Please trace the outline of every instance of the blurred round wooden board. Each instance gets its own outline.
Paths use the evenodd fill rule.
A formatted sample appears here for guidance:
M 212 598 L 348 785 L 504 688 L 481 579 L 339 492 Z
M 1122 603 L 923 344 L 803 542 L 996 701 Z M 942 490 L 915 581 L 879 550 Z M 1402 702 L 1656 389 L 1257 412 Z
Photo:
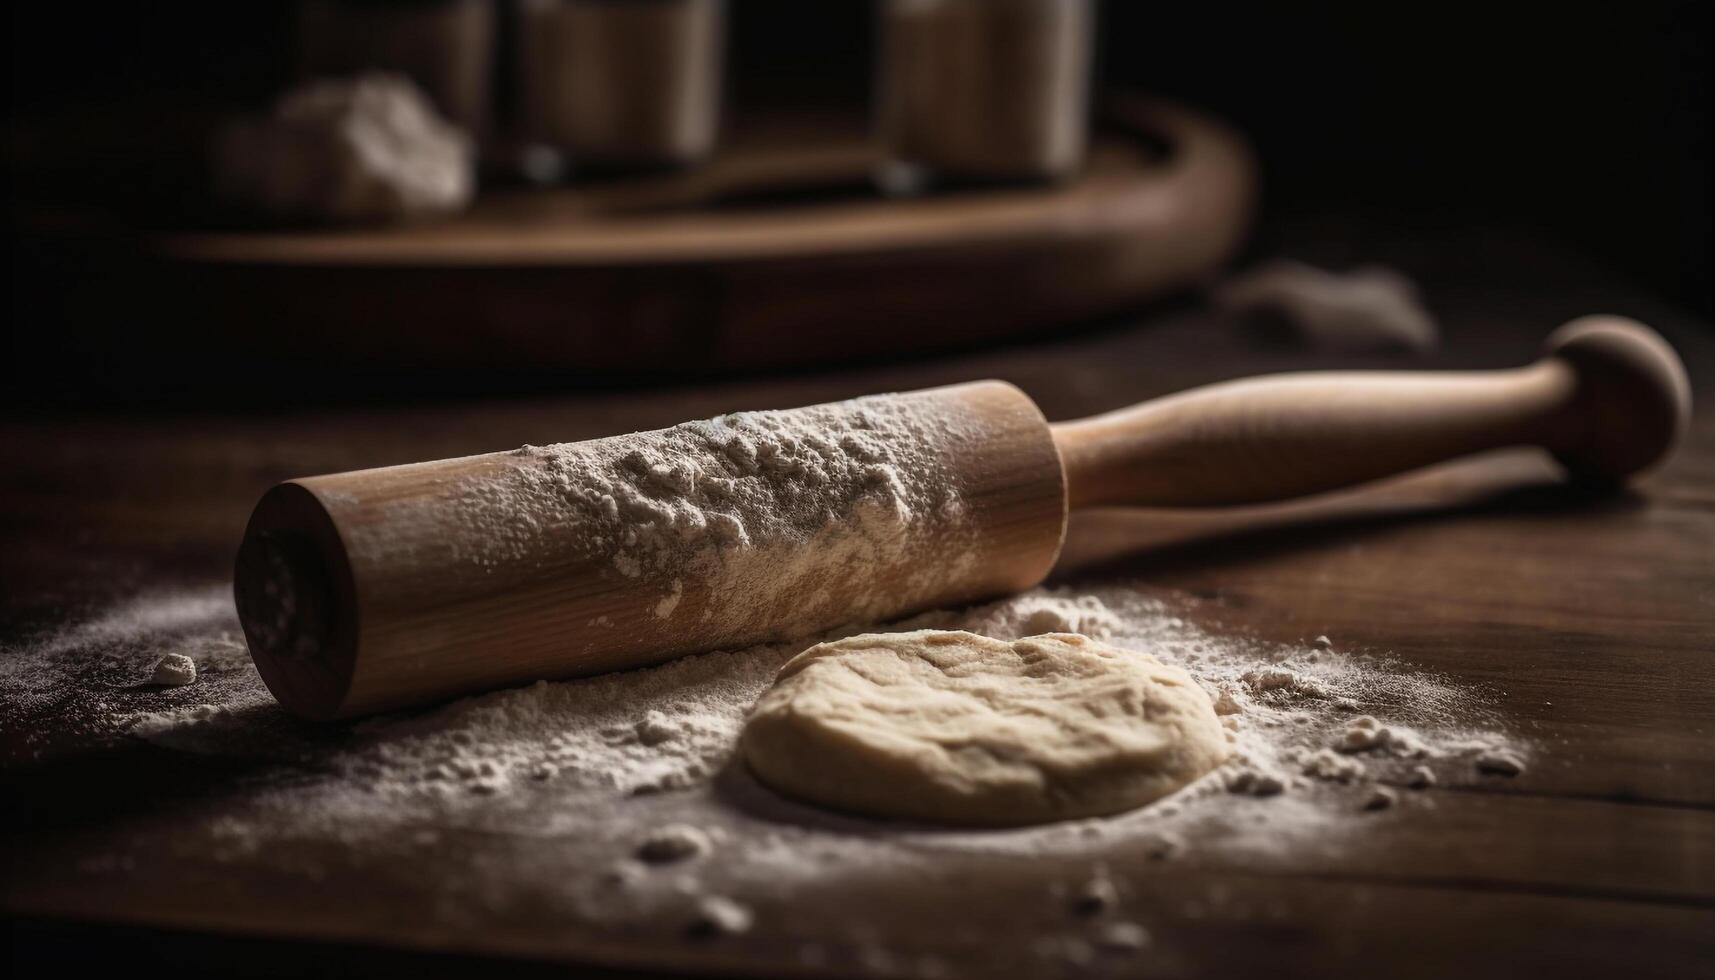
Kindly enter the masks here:
M 167 309 L 186 310 L 201 341 L 216 348 L 359 367 L 669 374 L 784 366 L 950 348 L 1106 314 L 1194 282 L 1225 260 L 1241 242 L 1252 211 L 1254 168 L 1244 140 L 1222 125 L 1175 105 L 1137 98 L 1117 104 L 1082 177 L 1064 186 L 971 188 L 912 198 L 884 198 L 869 183 L 878 152 L 860 130 L 767 128 L 742 134 L 705 168 L 676 174 L 493 192 L 457 218 L 376 230 L 164 233 L 141 239 L 142 260 L 153 272 L 141 289 Z

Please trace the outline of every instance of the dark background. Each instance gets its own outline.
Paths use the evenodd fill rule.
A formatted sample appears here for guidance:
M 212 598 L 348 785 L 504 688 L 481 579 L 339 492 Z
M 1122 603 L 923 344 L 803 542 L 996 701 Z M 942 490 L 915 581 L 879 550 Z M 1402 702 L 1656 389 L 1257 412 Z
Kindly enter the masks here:
M 1296 229 L 1323 213 L 1360 214 L 1402 236 L 1432 235 L 1450 225 L 1524 229 L 1585 253 L 1708 319 L 1715 311 L 1710 275 L 1715 218 L 1712 202 L 1710 16 L 1704 3 L 1419 4 L 1206 2 L 1171 4 L 1110 0 L 1102 10 L 1099 77 L 1182 99 L 1236 121 L 1255 140 L 1264 166 L 1266 217 L 1297 216 Z M 102 4 L 9 4 L 11 132 L 138 104 L 204 107 L 264 103 L 287 77 L 293 8 L 289 2 Z M 861 107 L 868 90 L 873 29 L 867 1 L 732 0 L 729 100 L 738 111 L 767 101 Z M 13 182 L 15 195 L 41 190 L 40 173 Z M 154 109 L 166 141 L 176 121 Z

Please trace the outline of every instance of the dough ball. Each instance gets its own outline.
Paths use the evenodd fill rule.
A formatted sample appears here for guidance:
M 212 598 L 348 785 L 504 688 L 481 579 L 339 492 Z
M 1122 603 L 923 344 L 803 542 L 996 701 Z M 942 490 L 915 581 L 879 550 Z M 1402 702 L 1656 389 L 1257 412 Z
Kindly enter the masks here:
M 194 661 L 189 657 L 179 654 L 167 654 L 156 663 L 148 683 L 161 686 L 181 687 L 194 683 L 197 677 L 197 669 Z
M 1233 277 L 1216 289 L 1213 298 L 1219 308 L 1237 315 L 1279 318 L 1311 345 L 1333 350 L 1402 349 L 1425 352 L 1437 347 L 1440 331 L 1437 320 L 1424 305 L 1415 284 L 1401 273 L 1382 266 L 1368 266 L 1341 274 L 1290 260 L 1276 260 Z
M 788 662 L 754 708 L 740 741 L 743 758 L 759 779 L 782 794 L 829 807 L 875 816 L 972 825 L 1019 825 L 1120 812 L 1170 794 L 1222 763 L 1229 749 L 1209 699 L 1186 672 L 1140 652 L 1124 650 L 1076 634 L 1052 633 L 1008 642 L 961 631 L 923 631 L 862 635 L 816 645 Z
M 475 183 L 471 144 L 465 133 L 440 117 L 427 97 L 402 75 L 370 74 L 353 79 L 315 81 L 285 94 L 268 118 L 233 125 L 221 136 L 215 151 L 216 196 L 231 208 L 289 220 L 328 222 L 382 221 L 461 210 L 472 199 Z

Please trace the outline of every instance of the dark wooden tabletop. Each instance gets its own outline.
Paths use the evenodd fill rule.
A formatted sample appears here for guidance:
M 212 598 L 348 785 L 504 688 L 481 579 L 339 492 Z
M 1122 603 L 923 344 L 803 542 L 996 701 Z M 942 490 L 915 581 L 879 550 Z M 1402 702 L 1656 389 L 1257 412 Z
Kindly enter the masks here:
M 1397 808 L 1345 846 L 1252 863 L 1192 852 L 1168 865 L 1117 852 L 1107 862 L 1154 938 L 1124 969 L 1140 975 L 1525 975 L 1705 975 L 1715 961 L 1715 334 L 1709 325 L 1577 257 L 1489 233 L 1407 248 L 1351 235 L 1324 236 L 1323 256 L 1337 263 L 1387 253 L 1423 280 L 1448 333 L 1438 354 L 1357 358 L 1265 342 L 1189 300 L 1130 320 L 1018 346 L 928 361 L 662 389 L 296 410 L 13 413 L 0 424 L 0 589 L 5 650 L 148 588 L 222 583 L 250 506 L 271 483 L 287 477 L 597 436 L 736 409 L 784 406 L 983 377 L 1014 380 L 1054 418 L 1076 417 L 1222 377 L 1312 366 L 1507 366 L 1528 361 L 1551 328 L 1584 312 L 1628 313 L 1663 330 L 1687 360 L 1699 405 L 1690 438 L 1670 463 L 1623 494 L 1594 495 L 1564 486 L 1553 466 L 1533 452 L 1505 452 L 1302 504 L 1219 513 L 1108 511 L 1077 517 L 1057 579 L 1087 583 L 1127 578 L 1182 596 L 1227 628 L 1282 642 L 1325 633 L 1497 691 L 1504 722 L 1541 748 L 1516 780 L 1453 782 L 1427 791 L 1432 807 Z M 1028 855 L 970 855 L 908 875 L 789 886 L 756 898 L 757 927 L 715 948 L 674 945 L 649 932 L 603 932 L 540 900 L 543 876 L 519 871 L 517 889 L 453 901 L 433 884 L 470 867 L 555 867 L 556 840 L 453 830 L 432 860 L 399 861 L 315 840 L 264 864 L 186 854 L 166 846 L 178 828 L 220 819 L 255 773 L 132 742 L 95 740 L 41 698 L 0 708 L 5 770 L 3 901 L 16 961 L 39 969 L 121 951 L 211 969 L 246 960 L 245 972 L 532 972 L 567 963 L 616 969 L 813 974 L 1033 975 L 1043 968 L 1024 951 L 1055 869 Z M 872 955 L 805 962 L 786 953 L 806 937 L 847 935 L 854 915 L 872 920 Z M 90 868 L 117 853 L 121 870 Z

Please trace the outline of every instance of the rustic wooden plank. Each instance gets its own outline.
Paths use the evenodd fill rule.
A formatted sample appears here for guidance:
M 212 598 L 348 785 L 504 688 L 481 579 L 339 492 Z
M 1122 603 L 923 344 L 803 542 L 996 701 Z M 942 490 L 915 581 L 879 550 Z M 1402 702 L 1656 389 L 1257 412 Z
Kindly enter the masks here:
M 412 845 L 412 828 L 401 829 L 398 842 L 354 853 L 335 840 L 307 841 L 288 854 L 198 853 L 171 846 L 184 820 L 225 814 L 219 799 L 169 809 L 125 825 L 87 828 L 15 862 L 5 905 L 34 913 L 241 933 L 698 970 L 824 975 L 879 961 L 910 973 L 935 960 L 965 975 L 1034 976 L 1065 966 L 1064 940 L 1089 940 L 1097 925 L 1072 915 L 1066 894 L 1101 864 L 1120 883 L 1121 900 L 1112 917 L 1141 923 L 1154 938 L 1146 951 L 1116 960 L 1128 972 L 1168 977 L 1270 967 L 1294 975 L 1340 966 L 1355 972 L 1367 961 L 1415 976 L 1457 967 L 1473 976 L 1503 975 L 1523 964 L 1564 964 L 1572 975 L 1593 975 L 1628 954 L 1650 975 L 1688 975 L 1712 942 L 1698 924 L 1715 915 L 1715 822 L 1703 811 L 1433 790 L 1393 812 L 1353 817 L 1371 826 L 1340 841 L 1290 841 L 1276 853 L 1212 859 L 1194 834 L 1181 857 L 1162 862 L 1123 849 L 1094 858 L 1045 860 L 1028 855 L 923 852 L 921 864 L 824 878 L 798 876 L 777 891 L 717 879 L 709 885 L 742 895 L 758 912 L 754 931 L 707 947 L 685 941 L 675 904 L 649 917 L 593 913 L 586 899 L 605 864 L 602 841 L 581 835 L 498 834 L 436 827 L 433 845 Z M 129 860 L 115 859 L 110 845 L 117 836 L 133 842 Z M 465 885 L 494 880 L 497 871 L 508 886 L 498 893 Z
M 1693 975 L 1715 955 L 1715 784 L 1709 723 L 1715 712 L 1715 400 L 1715 345 L 1684 315 L 1565 273 L 1537 282 L 1515 263 L 1515 287 L 1488 280 L 1436 293 L 1455 326 L 1441 363 L 1480 367 L 1524 361 L 1559 314 L 1616 309 L 1671 328 L 1700 386 L 1697 420 L 1684 452 L 1627 497 L 1568 493 L 1539 457 L 1506 454 L 1292 507 L 1218 514 L 1106 512 L 1078 520 L 1061 577 L 1088 583 L 1128 577 L 1169 592 L 1206 627 L 1285 642 L 1326 633 L 1343 649 L 1371 649 L 1502 692 L 1499 713 L 1536 751 L 1518 779 L 1454 781 L 1358 823 L 1359 833 L 1242 860 L 1194 837 L 1177 861 L 1105 855 L 1125 893 L 1120 913 L 1148 927 L 1154 942 L 1136 958 L 1096 954 L 1095 969 L 1145 976 L 1239 973 L 1510 976 L 1549 968 L 1566 975 Z M 25 748 L 44 757 L 6 769 L 8 794 L 34 803 L 6 817 L 28 846 L 7 843 L 0 896 L 9 912 L 179 926 L 192 946 L 204 930 L 663 968 L 832 975 L 877 968 L 1020 976 L 1075 972 L 1059 939 L 1090 937 L 1043 898 L 1090 871 L 1095 859 L 997 855 L 925 856 L 918 867 L 820 883 L 798 879 L 747 895 L 760 913 L 752 934 L 708 947 L 682 943 L 676 918 L 600 925 L 572 902 L 610 853 L 564 838 L 437 828 L 437 844 L 351 848 L 334 839 L 291 843 L 268 855 L 185 853 L 178 831 L 243 812 L 242 786 L 261 769 L 177 757 L 140 744 L 113 751 L 51 727 Z M 1259 346 L 1193 312 L 1167 312 L 1142 327 L 938 361 L 670 390 L 227 417 L 187 411 L 133 419 L 18 416 L 0 420 L 0 635 L 65 623 L 139 588 L 222 582 L 247 509 L 265 486 L 284 477 L 607 434 L 745 407 L 778 407 L 985 376 L 1017 380 L 1057 418 L 1086 414 L 1220 376 L 1308 366 L 1408 366 L 1398 358 L 1341 358 Z M 317 947 L 289 944 L 269 954 L 315 964 Z
M 981 922 L 973 916 L 937 935 L 920 937 L 907 953 L 884 955 L 856 941 L 808 948 L 803 961 L 771 969 L 764 975 L 922 975 L 1163 977 L 1265 973 L 1269 976 L 1514 977 L 1544 969 L 1560 976 L 1698 977 L 1714 950 L 1706 939 L 1707 911 L 1503 893 L 1492 894 L 1318 882 L 1277 885 L 1243 882 L 1235 887 L 1257 895 L 1241 917 L 1201 915 L 1203 893 L 1195 883 L 1182 893 L 1187 914 L 1155 919 L 1151 945 L 1137 956 L 1094 955 L 1081 967 L 1069 962 L 1065 945 L 1020 954 L 985 940 Z M 240 961 L 255 975 L 288 977 L 319 970 L 341 975 L 471 975 L 530 978 L 565 976 L 566 968 L 534 937 L 521 937 L 539 959 L 485 956 L 425 945 L 406 948 L 151 927 L 105 928 L 102 945 L 89 943 L 88 931 L 58 920 L 13 923 L 14 963 L 25 969 L 74 971 L 111 965 L 111 949 L 120 948 L 133 962 L 169 962 L 187 974 L 217 973 Z M 575 969 L 579 977 L 624 978 L 683 976 L 688 972 L 757 975 L 756 963 L 729 951 L 705 952 L 682 969 L 597 967 L 585 960 Z M 1280 908 L 1315 903 L 1339 928 L 1319 930 L 1273 919 Z M 907 895 L 902 911 L 922 913 L 923 931 L 945 926 L 945 917 L 928 903 L 947 899 L 938 891 L 917 902 Z M 873 888 L 849 893 L 854 905 L 877 897 Z M 1031 900 L 1029 895 L 1009 890 L 995 896 L 1004 901 Z M 615 948 L 607 961 L 625 962 L 624 950 Z

